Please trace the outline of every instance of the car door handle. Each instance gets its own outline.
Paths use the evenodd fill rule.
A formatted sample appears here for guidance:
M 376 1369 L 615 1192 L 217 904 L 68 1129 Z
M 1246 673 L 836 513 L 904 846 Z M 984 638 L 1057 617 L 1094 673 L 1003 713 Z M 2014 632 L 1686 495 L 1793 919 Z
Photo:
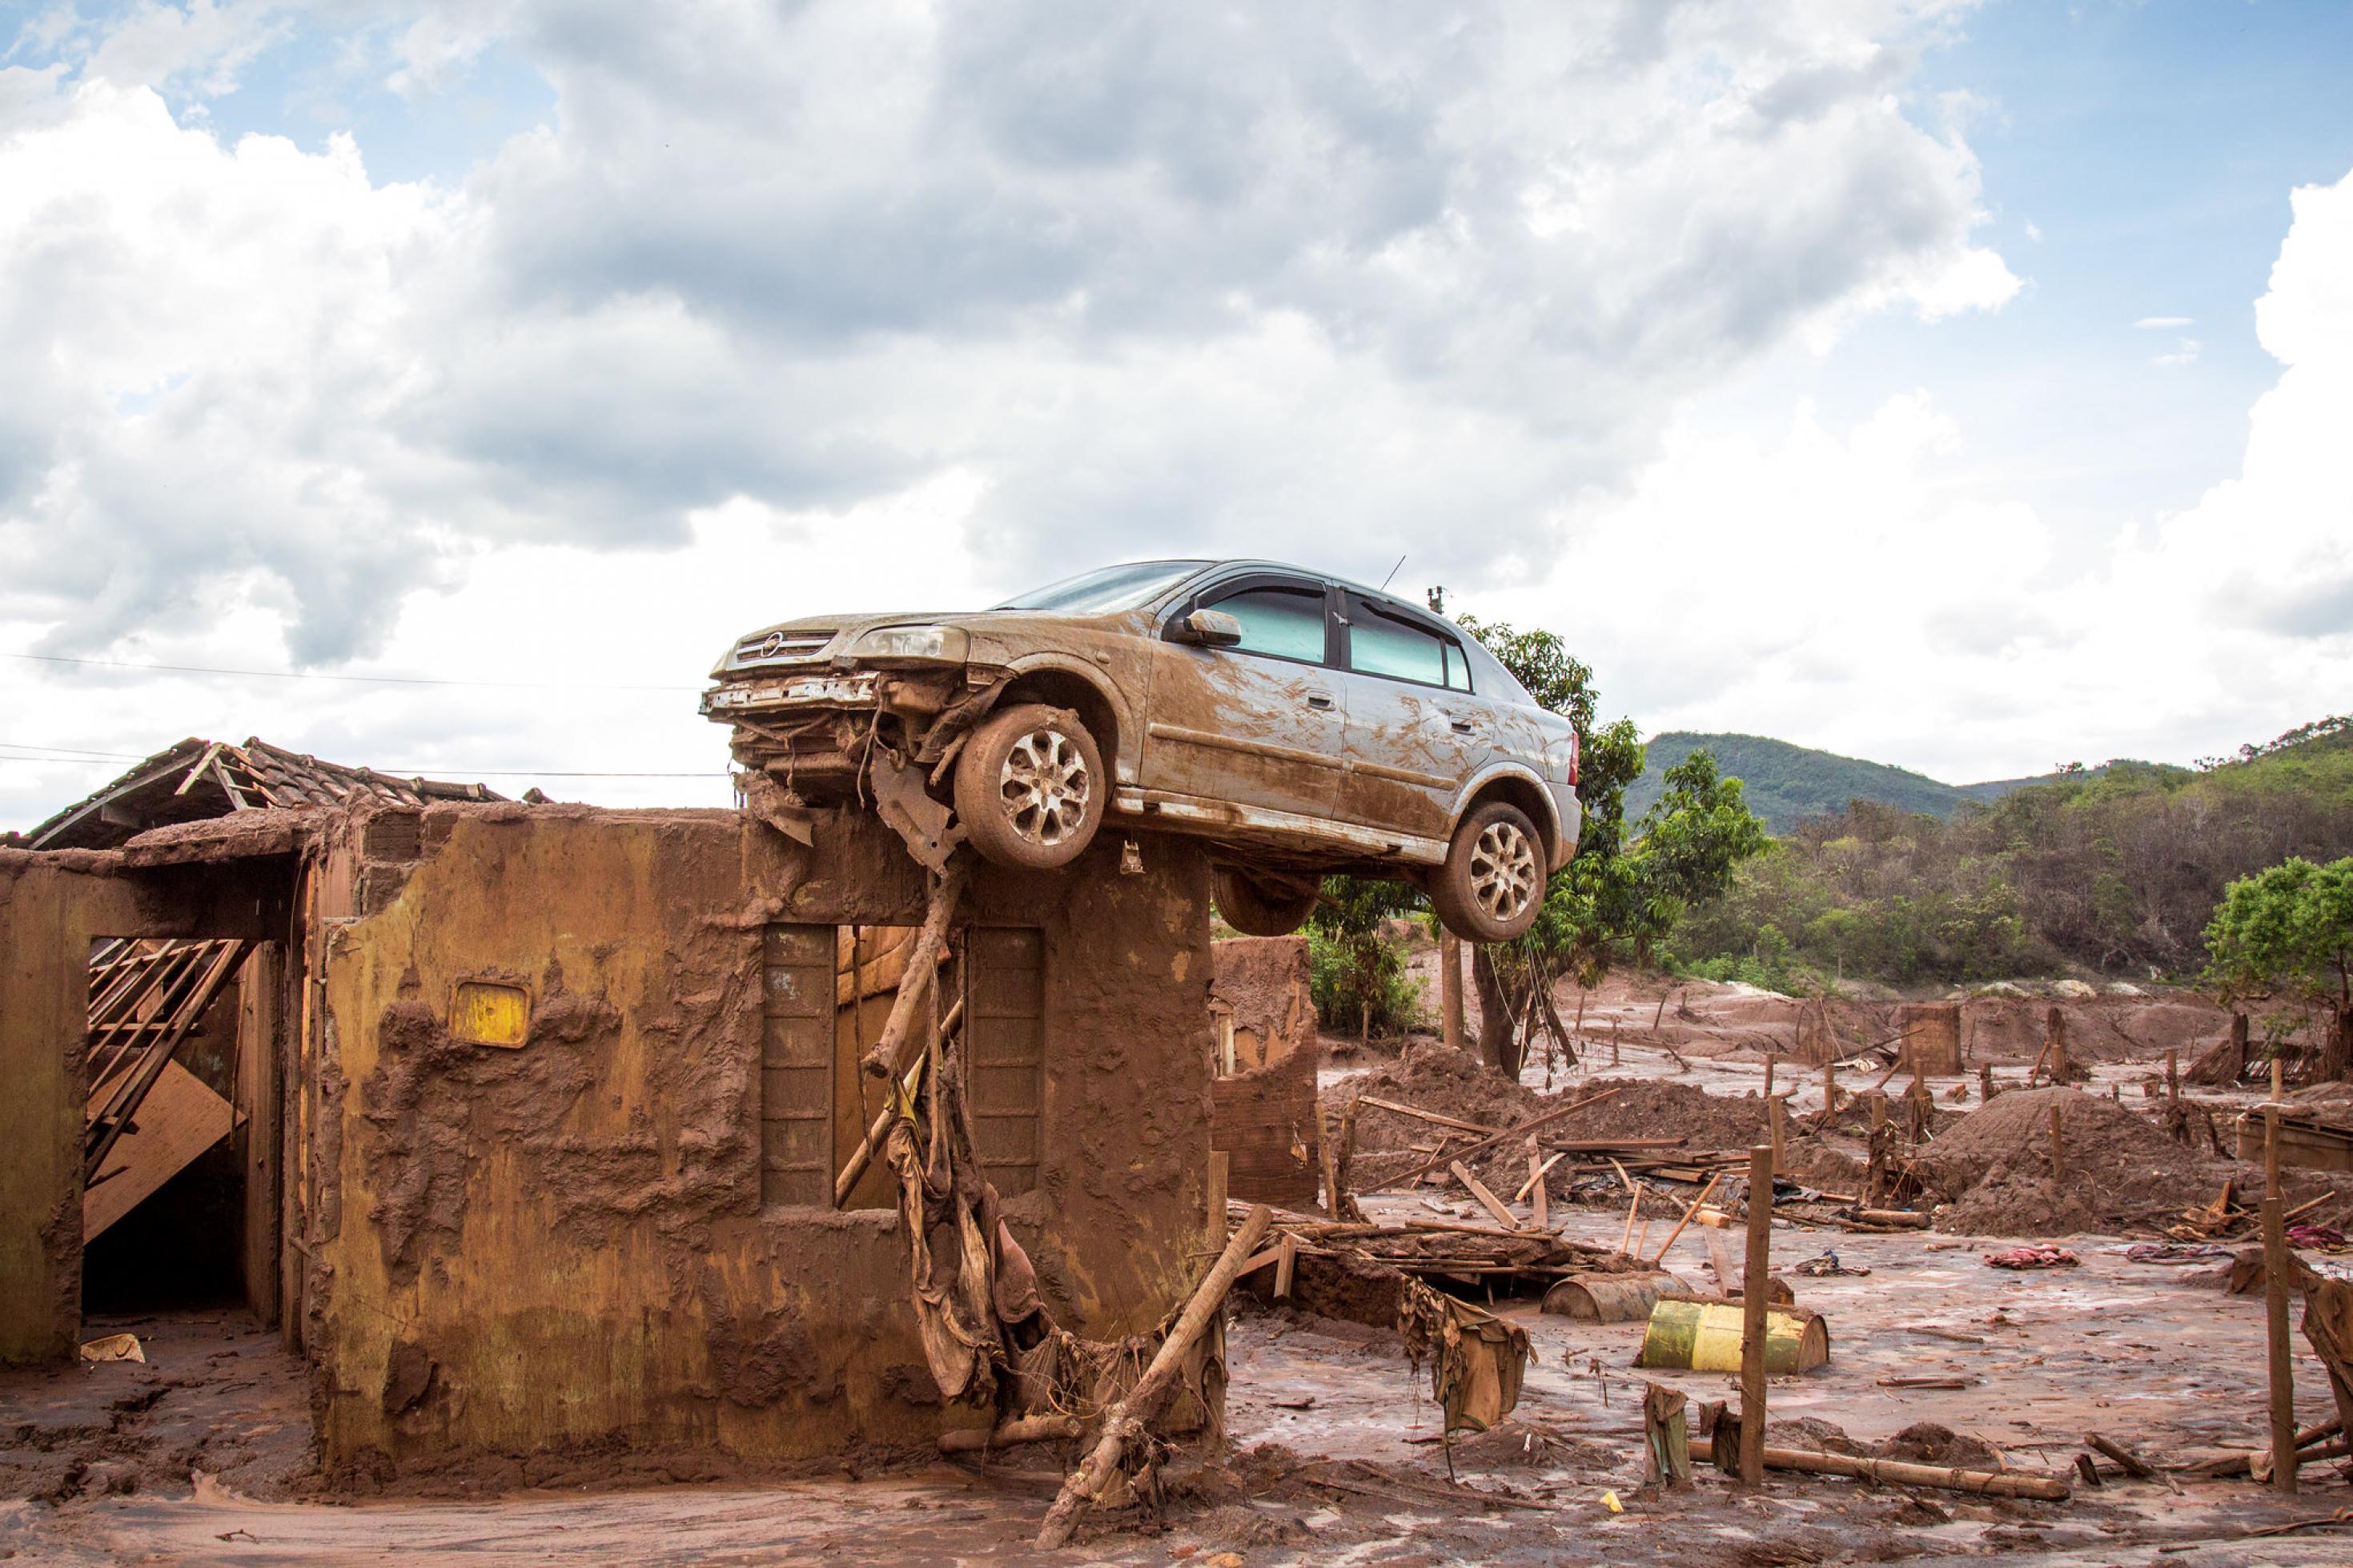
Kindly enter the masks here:
M 1455 733 L 1467 736 L 1474 734 L 1477 727 L 1472 721 L 1457 719 L 1451 721 L 1451 727 Z
M 1309 695 L 1305 700 L 1308 706 L 1315 710 L 1329 711 L 1335 708 L 1335 700 L 1331 696 L 1320 693 Z

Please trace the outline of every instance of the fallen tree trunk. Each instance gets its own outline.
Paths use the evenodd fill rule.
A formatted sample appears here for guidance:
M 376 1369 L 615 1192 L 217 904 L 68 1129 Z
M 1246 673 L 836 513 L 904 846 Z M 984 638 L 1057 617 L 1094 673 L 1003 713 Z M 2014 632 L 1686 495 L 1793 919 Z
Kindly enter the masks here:
M 1104 1416 L 1102 1436 L 1083 1463 L 1070 1475 L 1040 1527 L 1035 1545 L 1054 1550 L 1068 1543 L 1082 1510 L 1107 1487 L 1129 1445 L 1142 1438 L 1146 1424 L 1171 1390 L 1185 1353 L 1213 1321 L 1231 1284 L 1271 1226 L 1271 1211 L 1262 1204 L 1254 1207 L 1196 1290 L 1140 1380 Z
M 1764 1464 L 1767 1468 L 1986 1495 L 2066 1501 L 2073 1493 L 2068 1481 L 2055 1478 L 2010 1472 L 1992 1472 L 1768 1447 L 1764 1450 Z M 1694 1439 L 1689 1444 L 1693 1459 L 1711 1463 L 1714 1456 L 1711 1439 Z
M 1047 1414 L 1017 1417 L 992 1428 L 961 1429 L 942 1434 L 937 1446 L 944 1454 L 979 1451 L 1029 1442 L 1077 1437 L 1084 1427 L 1082 1418 L 1074 1415 Z

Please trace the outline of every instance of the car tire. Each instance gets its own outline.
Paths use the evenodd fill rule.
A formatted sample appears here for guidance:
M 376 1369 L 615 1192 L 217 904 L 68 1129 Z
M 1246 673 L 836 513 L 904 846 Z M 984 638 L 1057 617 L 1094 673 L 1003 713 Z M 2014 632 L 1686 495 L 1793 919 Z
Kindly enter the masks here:
M 1215 867 L 1212 871 L 1212 892 L 1217 908 L 1228 924 L 1242 935 L 1266 937 L 1290 935 L 1303 926 L 1317 900 L 1316 891 L 1293 892 L 1261 881 L 1229 867 Z
M 1096 742 L 1074 712 L 1045 704 L 1025 703 L 989 715 L 974 732 L 959 758 L 953 786 L 955 805 L 968 840 L 984 858 L 996 865 L 1022 869 L 1053 869 L 1075 860 L 1092 844 L 1104 815 L 1110 785 Z
M 1544 844 L 1529 816 L 1508 802 L 1492 801 L 1470 811 L 1457 826 L 1445 863 L 1431 875 L 1427 889 L 1441 924 L 1460 939 L 1477 943 L 1500 943 L 1525 934 L 1541 910 L 1546 882 Z

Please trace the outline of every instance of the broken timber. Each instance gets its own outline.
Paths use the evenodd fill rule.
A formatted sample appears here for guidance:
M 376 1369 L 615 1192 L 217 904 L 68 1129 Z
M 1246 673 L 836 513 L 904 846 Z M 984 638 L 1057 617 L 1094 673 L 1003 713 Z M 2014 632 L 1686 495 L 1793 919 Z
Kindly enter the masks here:
M 1917 1464 L 1815 1451 L 1767 1447 L 1763 1451 L 1764 1468 L 1836 1476 L 1898 1485 L 1916 1486 L 1982 1495 L 2061 1501 L 2069 1500 L 2073 1490 L 2064 1479 L 2008 1471 L 1997 1472 Z M 1689 1442 L 1691 1457 L 1695 1460 L 1713 1463 L 1715 1457 L 1712 1439 L 1699 1437 Z
M 1044 1550 L 1067 1545 L 1082 1510 L 1106 1489 L 1127 1447 L 1141 1438 L 1145 1426 L 1175 1384 L 1177 1367 L 1187 1351 L 1213 1321 L 1240 1268 L 1270 1227 L 1271 1212 L 1262 1205 L 1253 1208 L 1188 1301 L 1175 1328 L 1163 1342 L 1148 1368 L 1128 1394 L 1104 1415 L 1102 1436 L 1083 1463 L 1070 1475 L 1041 1526 L 1035 1543 Z

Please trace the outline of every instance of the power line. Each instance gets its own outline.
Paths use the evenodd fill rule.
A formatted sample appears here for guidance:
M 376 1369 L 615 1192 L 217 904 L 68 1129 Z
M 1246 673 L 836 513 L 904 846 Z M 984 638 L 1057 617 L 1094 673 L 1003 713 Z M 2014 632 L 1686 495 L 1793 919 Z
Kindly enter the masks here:
M 728 771 L 594 771 L 523 768 L 475 768 L 442 763 L 427 768 L 374 768 L 370 771 L 395 779 L 419 776 L 441 776 L 461 773 L 478 777 L 616 778 L 722 778 L 731 776 Z M 41 747 L 0 742 L 0 751 L 36 753 L 26 755 L 0 755 L 0 762 L 54 762 L 93 765 L 114 761 L 142 762 L 148 759 L 135 754 L 75 751 L 71 749 Z
M 469 687 L 543 690 L 595 690 L 679 693 L 703 689 L 699 686 L 531 682 L 302 671 L 260 670 L 140 662 L 7 651 L 0 657 L 50 664 L 171 673 L 244 678 L 444 687 Z

